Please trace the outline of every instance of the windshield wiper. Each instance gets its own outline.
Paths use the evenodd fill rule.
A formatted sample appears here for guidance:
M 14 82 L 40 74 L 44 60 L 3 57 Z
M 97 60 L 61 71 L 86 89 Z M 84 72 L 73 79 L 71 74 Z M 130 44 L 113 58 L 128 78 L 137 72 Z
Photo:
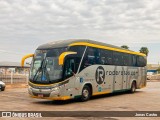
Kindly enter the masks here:
M 45 62 L 43 66 L 44 72 L 43 70 L 42 77 L 45 73 L 46 78 L 47 78 L 49 83 L 53 82 L 50 80 L 50 76 L 49 78 L 48 72 L 46 68 L 47 64 L 47 62 Z
M 43 59 L 41 65 L 36 72 L 33 78 L 33 81 L 36 81 L 38 77 L 36 77 L 38 73 L 42 68 L 43 63 L 45 59 Z

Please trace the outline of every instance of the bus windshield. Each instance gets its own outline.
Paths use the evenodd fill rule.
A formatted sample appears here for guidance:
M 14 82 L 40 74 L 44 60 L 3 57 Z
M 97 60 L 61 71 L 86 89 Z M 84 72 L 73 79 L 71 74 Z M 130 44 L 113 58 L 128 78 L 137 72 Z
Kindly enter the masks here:
M 61 79 L 62 81 L 62 66 L 58 64 L 58 59 L 60 54 L 66 51 L 66 48 L 53 48 L 55 49 L 45 50 L 36 50 L 35 55 L 32 61 L 30 73 L 30 76 L 29 77 L 31 82 L 36 83 L 40 83 L 47 84 L 59 82 Z

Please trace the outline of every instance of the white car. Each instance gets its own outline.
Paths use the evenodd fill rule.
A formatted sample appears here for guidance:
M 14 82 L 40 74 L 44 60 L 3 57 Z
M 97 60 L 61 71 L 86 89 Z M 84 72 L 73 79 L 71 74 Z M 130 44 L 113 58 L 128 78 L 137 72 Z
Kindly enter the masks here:
M 5 83 L 1 81 L 0 82 L 0 90 L 3 91 L 5 90 Z

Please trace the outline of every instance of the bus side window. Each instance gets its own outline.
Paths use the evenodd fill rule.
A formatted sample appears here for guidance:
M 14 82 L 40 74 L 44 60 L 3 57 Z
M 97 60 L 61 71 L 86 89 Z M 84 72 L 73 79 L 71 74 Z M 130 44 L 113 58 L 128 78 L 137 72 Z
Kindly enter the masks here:
M 131 55 L 124 53 L 122 55 L 123 60 L 122 58 L 123 62 L 123 65 L 126 66 L 131 66 Z
M 100 53 L 100 49 L 95 48 L 94 51 L 95 60 L 95 64 L 101 64 Z
M 122 60 L 123 62 L 122 58 L 122 54 L 118 52 L 114 52 L 113 55 L 113 59 L 114 57 L 113 62 L 114 60 L 114 65 L 122 66 L 123 64 Z
M 84 46 L 72 46 L 68 48 L 68 51 L 73 51 L 78 53 L 75 55 L 74 54 L 75 60 L 75 73 L 77 73 L 78 68 L 80 64 L 80 62 L 82 58 L 82 56 L 86 47 Z
M 132 57 L 132 66 L 137 66 L 137 56 L 135 55 L 131 55 Z
M 86 55 L 84 62 L 84 67 L 87 67 L 91 65 L 95 64 L 96 60 L 95 59 L 95 49 L 93 48 L 88 47 Z
M 108 65 L 112 65 L 113 64 L 112 59 L 113 61 L 113 55 L 112 51 L 109 51 L 109 49 L 106 53 L 106 64 Z
M 87 67 L 91 65 L 100 64 L 101 64 L 100 59 L 100 51 L 99 53 L 100 50 L 96 48 L 88 47 L 84 56 L 80 69 L 80 71 Z
M 65 79 L 70 77 L 74 75 L 75 73 L 75 61 L 72 57 L 72 59 L 67 59 L 65 63 L 64 70 L 64 75 Z
M 123 53 L 122 57 L 123 65 L 126 66 L 127 66 L 128 61 L 127 60 L 127 55 Z
M 112 63 L 112 51 L 101 49 L 100 54 L 100 63 L 103 65 L 111 65 Z
M 101 49 L 100 52 L 100 63 L 103 65 L 105 65 L 106 61 L 105 50 Z
M 138 63 L 138 67 L 142 67 L 146 66 L 146 61 L 144 57 L 140 56 L 138 56 L 138 61 L 137 59 Z

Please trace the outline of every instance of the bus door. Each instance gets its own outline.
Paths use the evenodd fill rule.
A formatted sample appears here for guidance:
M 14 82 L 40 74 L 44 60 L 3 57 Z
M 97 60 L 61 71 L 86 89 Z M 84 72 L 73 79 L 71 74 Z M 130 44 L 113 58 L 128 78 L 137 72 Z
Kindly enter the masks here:
M 64 77 L 65 79 L 69 79 L 69 85 L 68 83 L 67 88 L 73 88 L 75 84 L 75 68 L 76 70 L 75 63 L 75 59 L 73 58 L 69 58 L 65 61 L 64 72 Z

